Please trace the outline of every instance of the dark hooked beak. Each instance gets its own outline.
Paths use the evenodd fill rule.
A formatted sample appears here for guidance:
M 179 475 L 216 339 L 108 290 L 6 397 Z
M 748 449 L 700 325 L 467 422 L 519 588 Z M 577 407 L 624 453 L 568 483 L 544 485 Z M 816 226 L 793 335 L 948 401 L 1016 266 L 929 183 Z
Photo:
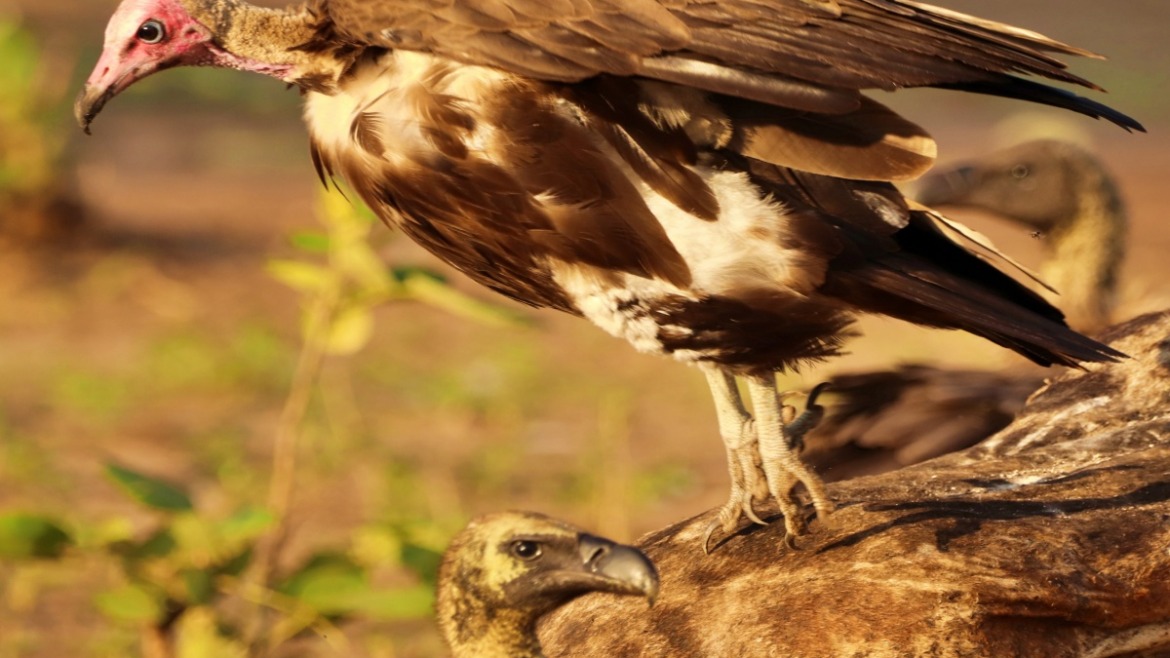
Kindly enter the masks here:
M 107 102 L 116 95 L 118 91 L 115 86 L 105 87 L 97 85 L 86 84 L 78 96 L 74 106 L 74 114 L 80 126 L 86 134 L 91 134 L 90 126 L 98 114 Z
M 90 126 L 107 102 L 140 80 L 156 72 L 179 64 L 178 60 L 161 58 L 155 54 L 150 54 L 140 49 L 129 54 L 124 53 L 118 49 L 107 46 L 78 96 L 74 108 L 74 114 L 79 124 L 86 134 L 90 134 Z
M 630 594 L 643 594 L 652 606 L 659 592 L 659 578 L 657 570 L 651 560 L 637 548 L 612 542 L 603 538 L 581 533 L 579 537 L 579 554 L 587 571 L 595 575 L 609 580 L 614 586 L 614 590 Z

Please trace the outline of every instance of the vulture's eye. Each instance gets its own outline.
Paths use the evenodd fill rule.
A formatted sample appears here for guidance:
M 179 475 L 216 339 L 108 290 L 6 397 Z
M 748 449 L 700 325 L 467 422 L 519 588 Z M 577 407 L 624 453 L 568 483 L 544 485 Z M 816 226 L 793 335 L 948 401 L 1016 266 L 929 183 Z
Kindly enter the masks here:
M 1030 170 L 1028 166 L 1023 164 L 1017 164 L 1011 168 L 1011 176 L 1017 180 L 1022 180 L 1026 178 L 1030 175 Z
M 511 544 L 510 549 L 511 554 L 516 557 L 526 561 L 531 561 L 540 557 L 543 552 L 539 543 L 528 540 L 517 540 Z
M 165 28 L 161 22 L 155 19 L 150 19 L 143 23 L 138 29 L 136 35 L 139 40 L 147 44 L 155 44 L 159 43 L 165 38 L 166 34 Z

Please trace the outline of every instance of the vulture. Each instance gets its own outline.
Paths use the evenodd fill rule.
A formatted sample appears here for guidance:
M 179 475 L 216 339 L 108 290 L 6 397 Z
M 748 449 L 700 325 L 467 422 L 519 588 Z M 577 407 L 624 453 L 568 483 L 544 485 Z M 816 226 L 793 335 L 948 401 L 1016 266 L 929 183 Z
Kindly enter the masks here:
M 1122 195 L 1112 174 L 1100 159 L 1080 145 L 1062 140 L 1044 139 L 1025 142 L 932 172 L 917 182 L 916 200 L 931 206 L 962 206 L 985 211 L 1035 231 L 1044 239 L 1045 257 L 1040 269 L 1041 278 L 1055 289 L 1071 325 L 1082 331 L 1098 332 L 1115 319 L 1119 272 L 1124 259 L 1128 220 Z M 837 403 L 826 406 L 824 422 L 812 430 L 807 439 L 809 461 L 823 470 L 827 479 L 839 479 L 901 467 L 973 445 L 1007 426 L 1044 381 L 1045 371 L 1025 364 L 1002 370 L 948 369 L 908 363 L 893 370 L 839 374 L 828 381 Z
M 109 99 L 155 71 L 186 64 L 258 71 L 302 90 L 313 161 L 323 182 L 342 177 L 379 216 L 473 280 L 522 303 L 580 315 L 643 352 L 661 354 L 702 368 L 712 392 L 731 477 L 731 492 L 714 525 L 729 533 L 763 499 L 779 502 L 789 534 L 807 530 L 792 489 L 803 483 L 821 519 L 834 509 L 820 478 L 799 457 L 785 425 L 774 373 L 838 354 L 857 313 L 874 313 L 979 335 L 1045 366 L 1116 360 L 1122 354 L 1067 328 L 1060 311 L 1000 269 L 999 257 L 971 243 L 938 213 L 906 201 L 890 182 L 915 178 L 933 165 L 937 146 L 923 129 L 861 93 L 868 89 L 935 87 L 1020 99 L 1103 118 L 1128 130 L 1144 130 L 1136 120 L 1093 100 L 1041 83 L 1039 78 L 1097 89 L 1067 69 L 1060 56 L 1094 56 L 1034 32 L 910 0 L 316 0 L 278 11 L 238 0 L 123 0 L 108 24 L 103 51 L 74 108 L 86 130 Z M 744 380 L 755 418 L 742 402 L 737 377 Z
M 478 517 L 456 536 L 442 558 L 439 574 L 436 604 L 440 629 L 455 658 L 543 658 L 536 632 L 537 621 L 545 614 L 579 596 L 592 592 L 645 596 L 652 605 L 658 591 L 658 575 L 652 562 L 640 550 L 598 537 L 567 524 L 539 514 L 527 512 L 504 512 Z

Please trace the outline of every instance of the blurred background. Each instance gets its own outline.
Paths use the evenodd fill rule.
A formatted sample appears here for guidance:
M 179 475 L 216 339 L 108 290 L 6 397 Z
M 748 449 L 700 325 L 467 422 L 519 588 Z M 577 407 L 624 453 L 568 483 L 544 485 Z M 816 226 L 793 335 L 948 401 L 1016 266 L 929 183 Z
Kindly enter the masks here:
M 452 533 L 475 513 L 508 508 L 537 509 L 625 540 L 724 502 L 728 478 L 708 394 L 698 371 L 643 355 L 577 319 L 517 307 L 476 288 L 409 243 L 321 189 L 309 160 L 297 93 L 271 80 L 230 71 L 182 70 L 151 78 L 113 101 L 86 138 L 71 120 L 71 101 L 96 59 L 113 1 L 0 0 L 0 657 L 141 656 L 431 656 L 444 654 L 427 612 L 436 556 Z M 1122 284 L 1124 316 L 1160 305 L 1170 273 L 1170 233 L 1164 228 L 1170 159 L 1170 51 L 1164 46 L 1170 7 L 1164 0 L 1021 2 L 1014 0 L 944 0 L 944 6 L 1027 27 L 1109 56 L 1109 61 L 1073 60 L 1072 69 L 1109 90 L 1097 98 L 1143 121 L 1150 133 L 1138 136 L 1079 116 L 954 93 L 910 90 L 881 98 L 935 134 L 945 163 L 1044 132 L 1089 143 L 1118 177 L 1133 224 Z M 993 368 L 1011 362 L 1004 351 L 975 339 L 868 318 L 850 356 L 786 379 L 791 388 L 807 388 L 833 373 L 914 361 Z M 955 212 L 1026 263 L 1036 263 L 1043 240 L 986 216 Z

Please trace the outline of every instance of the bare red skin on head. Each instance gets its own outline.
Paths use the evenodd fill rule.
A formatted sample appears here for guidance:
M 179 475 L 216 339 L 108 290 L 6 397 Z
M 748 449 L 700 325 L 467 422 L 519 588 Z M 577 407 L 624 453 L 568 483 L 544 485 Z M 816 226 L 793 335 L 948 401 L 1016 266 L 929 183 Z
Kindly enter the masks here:
M 90 124 L 106 102 L 136 82 L 158 71 L 177 66 L 213 66 L 258 72 L 282 79 L 290 75 L 292 66 L 255 61 L 229 52 L 222 48 L 211 28 L 195 20 L 177 0 L 124 0 L 111 18 L 106 30 L 102 55 L 88 79 L 75 107 L 76 116 L 87 133 Z M 164 31 L 163 38 L 156 43 L 144 42 L 138 34 L 140 28 L 150 20 L 159 22 Z
M 86 88 L 102 90 L 112 96 L 154 72 L 179 65 L 214 65 L 217 59 L 212 46 L 213 35 L 210 29 L 194 20 L 176 0 L 126 0 L 116 10 L 107 27 L 102 55 L 86 83 Z M 164 27 L 165 35 L 160 43 L 150 44 L 138 39 L 137 34 L 140 27 L 150 19 L 159 21 Z

